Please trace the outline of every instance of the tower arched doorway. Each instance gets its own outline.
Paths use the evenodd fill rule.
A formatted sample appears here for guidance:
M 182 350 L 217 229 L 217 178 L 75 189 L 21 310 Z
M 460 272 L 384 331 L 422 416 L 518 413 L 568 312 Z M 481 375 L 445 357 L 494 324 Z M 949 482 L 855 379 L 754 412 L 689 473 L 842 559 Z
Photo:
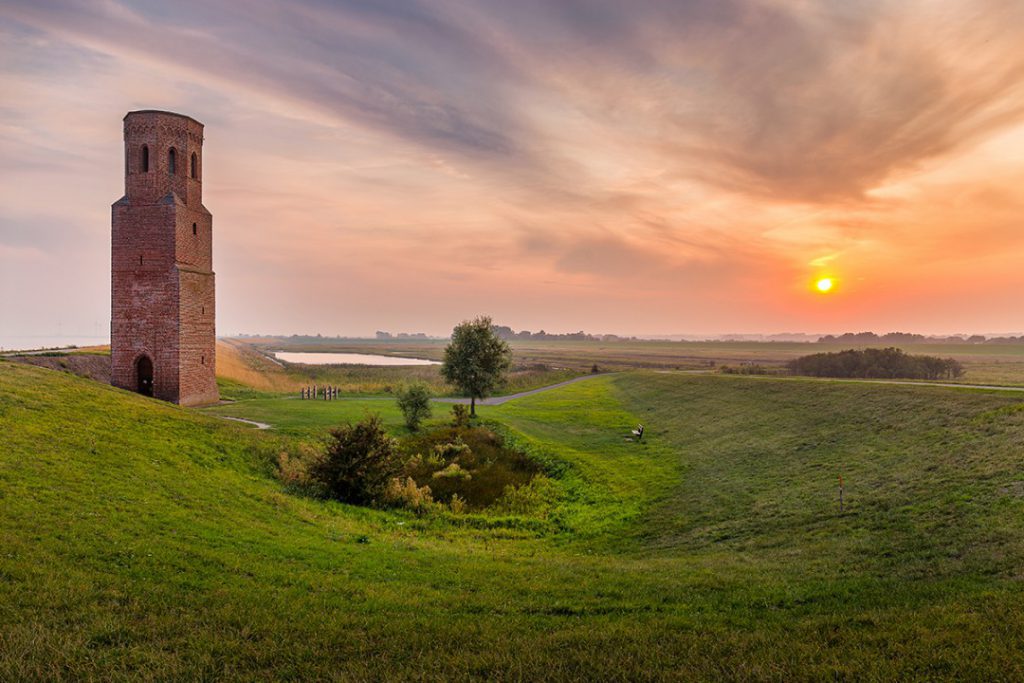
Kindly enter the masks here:
M 146 355 L 141 355 L 136 362 L 137 388 L 137 392 L 146 396 L 153 396 L 153 388 L 154 384 L 153 377 L 153 364 L 151 359 Z

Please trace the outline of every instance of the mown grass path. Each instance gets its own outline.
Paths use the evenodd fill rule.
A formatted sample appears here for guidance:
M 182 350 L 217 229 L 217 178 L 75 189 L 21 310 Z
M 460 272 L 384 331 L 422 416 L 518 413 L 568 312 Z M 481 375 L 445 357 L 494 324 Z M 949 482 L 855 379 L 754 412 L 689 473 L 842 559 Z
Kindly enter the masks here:
M 931 387 L 993 391 L 1024 392 L 1024 386 L 995 385 L 991 384 L 975 384 L 964 382 L 951 382 L 916 380 L 858 378 L 837 378 L 796 376 L 750 375 L 724 375 L 705 370 L 690 370 L 686 371 L 664 370 L 656 370 L 660 374 L 676 374 L 716 376 L 726 379 L 739 377 L 763 381 L 812 381 L 836 383 L 874 384 L 889 385 L 926 386 Z
M 557 389 L 601 376 L 597 374 L 578 376 L 568 380 L 529 390 L 506 395 L 497 396 L 493 396 L 477 400 L 477 406 L 495 406 L 504 404 L 511 401 Z M 437 398 L 433 401 L 441 403 L 470 405 L 470 398 Z
M 273 425 L 257 421 L 244 418 L 221 415 L 217 416 L 223 419 L 249 425 L 261 430 L 271 429 Z

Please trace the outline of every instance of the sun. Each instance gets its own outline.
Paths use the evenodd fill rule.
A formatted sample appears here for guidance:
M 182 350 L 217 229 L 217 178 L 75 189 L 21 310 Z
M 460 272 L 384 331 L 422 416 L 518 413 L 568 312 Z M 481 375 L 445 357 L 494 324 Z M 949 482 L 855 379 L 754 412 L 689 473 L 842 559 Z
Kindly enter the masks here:
M 828 293 L 832 290 L 834 286 L 834 282 L 832 278 L 825 277 L 818 280 L 815 284 L 817 290 L 822 293 Z

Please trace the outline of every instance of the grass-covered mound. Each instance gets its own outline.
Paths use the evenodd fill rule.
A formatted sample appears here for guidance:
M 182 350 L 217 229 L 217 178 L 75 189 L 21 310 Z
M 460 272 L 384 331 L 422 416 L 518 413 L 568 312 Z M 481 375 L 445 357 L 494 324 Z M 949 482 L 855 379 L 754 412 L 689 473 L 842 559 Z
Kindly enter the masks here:
M 558 470 L 544 507 L 520 516 L 386 513 L 290 495 L 273 475 L 270 456 L 291 437 L 260 432 L 58 373 L 0 362 L 0 680 L 165 679 L 680 679 L 1022 679 L 1024 631 L 1024 411 L 1013 397 L 959 390 L 644 374 L 604 377 L 481 412 L 504 425 L 522 447 Z M 847 478 L 847 510 L 840 514 L 834 501 L 836 472 Z M 642 444 L 624 439 L 637 420 L 648 426 Z

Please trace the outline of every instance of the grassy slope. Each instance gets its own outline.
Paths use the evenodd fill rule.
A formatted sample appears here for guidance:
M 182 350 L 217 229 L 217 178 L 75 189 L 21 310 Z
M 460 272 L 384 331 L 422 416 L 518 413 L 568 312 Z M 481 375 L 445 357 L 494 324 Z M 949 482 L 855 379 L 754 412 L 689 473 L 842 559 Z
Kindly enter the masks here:
M 262 456 L 279 438 L 53 372 L 0 363 L 0 679 L 235 676 L 408 677 L 665 677 L 768 678 L 965 676 L 1012 679 L 1024 676 L 1018 653 L 1024 645 L 1022 440 L 1024 413 L 1012 398 L 964 391 L 642 375 L 603 378 L 483 411 L 518 430 L 522 439 L 570 463 L 559 505 L 540 534 L 516 524 L 491 527 L 362 510 L 292 497 L 265 475 Z M 847 475 L 850 513 L 835 514 L 833 477 L 840 468 Z M 639 419 L 650 426 L 645 446 L 624 441 L 625 429 Z

